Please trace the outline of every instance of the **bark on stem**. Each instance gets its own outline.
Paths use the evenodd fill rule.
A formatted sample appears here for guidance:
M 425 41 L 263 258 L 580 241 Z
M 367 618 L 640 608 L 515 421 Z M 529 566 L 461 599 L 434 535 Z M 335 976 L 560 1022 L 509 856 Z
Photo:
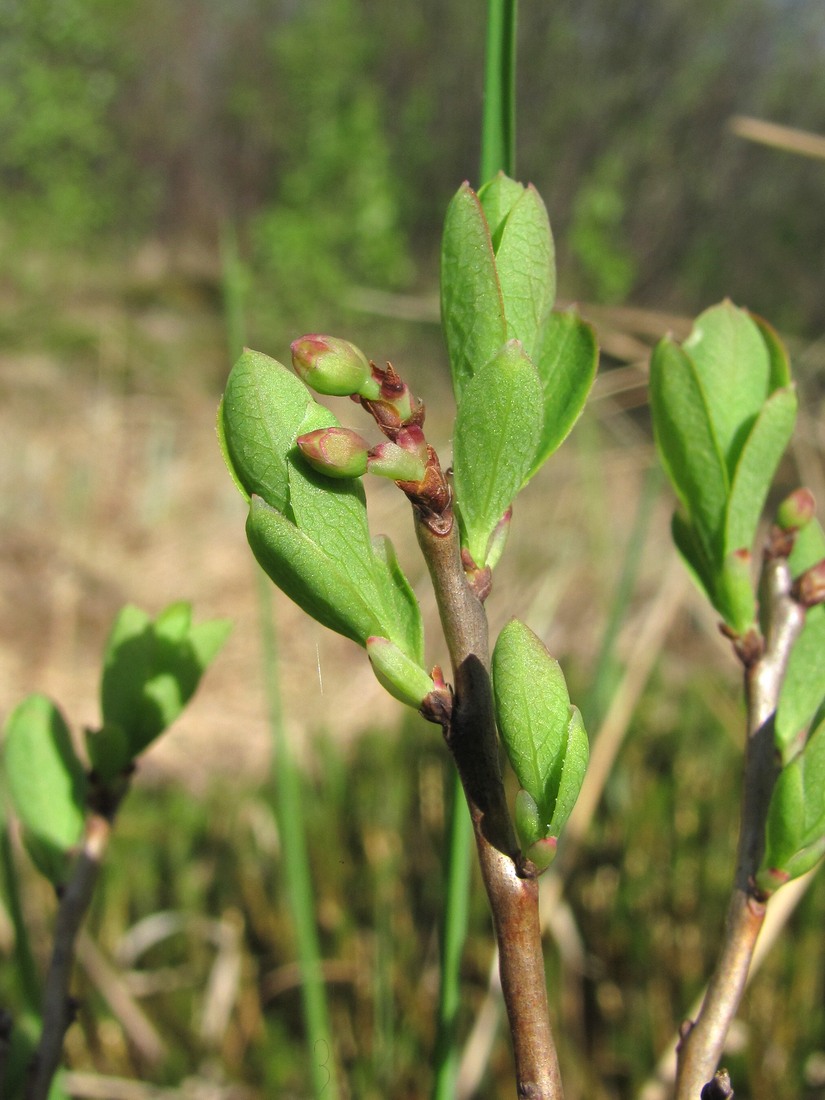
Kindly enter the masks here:
M 768 557 L 763 568 L 762 605 L 766 619 L 764 649 L 760 656 L 745 667 L 745 689 L 747 705 L 747 732 L 740 831 L 734 887 L 729 905 L 722 949 L 699 1015 L 684 1036 L 677 1055 L 677 1100 L 699 1100 L 702 1087 L 712 1079 L 722 1054 L 725 1038 L 742 996 L 758 935 L 764 920 L 767 899 L 755 888 L 754 878 L 762 858 L 768 805 L 778 772 L 777 756 L 774 745 L 774 716 L 791 649 L 804 624 L 804 608 L 791 596 L 792 580 L 786 557 Z
M 51 1084 L 60 1063 L 65 1035 L 74 1017 L 74 1008 L 69 992 L 76 937 L 89 906 L 111 830 L 111 822 L 101 815 L 93 812 L 88 819 L 82 848 L 73 867 L 72 874 L 62 893 L 55 923 L 54 944 L 43 995 L 41 1039 L 33 1058 L 25 1094 L 26 1100 L 47 1100 Z
M 543 954 L 538 913 L 538 883 L 529 863 L 524 866 L 507 806 L 499 761 L 489 669 L 490 665 L 487 620 L 482 605 L 468 585 L 461 562 L 457 526 L 452 522 L 446 531 L 435 532 L 415 509 L 417 536 L 431 576 L 452 664 L 455 698 L 445 737 L 459 772 L 471 814 L 481 870 L 490 903 L 500 958 L 501 983 L 512 1035 L 518 1096 L 535 1100 L 561 1100 L 563 1093 L 555 1046 L 549 1021 Z

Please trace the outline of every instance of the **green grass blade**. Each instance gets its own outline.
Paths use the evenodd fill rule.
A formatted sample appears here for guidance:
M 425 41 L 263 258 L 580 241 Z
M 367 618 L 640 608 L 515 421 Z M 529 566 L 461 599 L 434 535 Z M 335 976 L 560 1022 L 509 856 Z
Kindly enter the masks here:
M 484 84 L 484 100 L 482 124 L 481 183 L 485 182 L 501 171 L 513 177 L 515 168 L 515 91 L 517 0 L 488 0 L 488 16 Z
M 335 1071 L 335 1060 L 324 984 L 322 976 L 320 952 L 315 915 L 315 906 L 307 847 L 300 776 L 284 733 L 278 669 L 278 648 L 270 585 L 264 574 L 259 572 L 259 598 L 263 655 L 269 717 L 274 753 L 274 774 L 276 794 L 276 817 L 281 835 L 285 883 L 295 928 L 304 1019 L 306 1030 L 307 1059 L 314 1097 L 318 1100 L 336 1100 L 339 1094 Z
M 458 1051 L 455 1026 L 461 997 L 460 978 L 460 964 L 467 932 L 470 889 L 470 874 L 473 833 L 471 820 L 466 805 L 461 782 L 456 772 L 454 777 L 449 828 L 449 844 L 445 866 L 445 901 L 441 931 L 441 978 L 438 1007 L 438 1024 L 434 1057 L 435 1073 L 432 1100 L 453 1100 L 458 1063 Z

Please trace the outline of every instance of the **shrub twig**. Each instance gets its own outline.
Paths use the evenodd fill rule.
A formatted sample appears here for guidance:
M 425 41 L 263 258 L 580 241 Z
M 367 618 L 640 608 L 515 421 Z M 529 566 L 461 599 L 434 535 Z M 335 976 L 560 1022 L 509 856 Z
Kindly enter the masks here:
M 31 1064 L 25 1095 L 26 1100 L 47 1100 L 51 1084 L 60 1062 L 65 1035 L 74 1017 L 74 1003 L 69 993 L 76 939 L 91 900 L 111 833 L 111 820 L 99 813 L 91 813 L 87 820 L 82 846 L 73 867 L 72 874 L 61 894 L 55 925 L 53 949 L 44 987 L 41 1037 Z
M 538 913 L 538 883 L 533 867 L 521 857 L 506 802 L 499 762 L 489 670 L 488 622 L 482 605 L 468 583 L 461 561 L 457 526 L 452 522 L 447 530 L 438 532 L 416 511 L 416 533 L 432 579 L 453 670 L 455 696 L 451 715 L 445 720 L 445 737 L 459 772 L 470 809 L 482 875 L 490 903 L 500 958 L 501 983 L 513 1041 L 518 1094 L 541 1100 L 559 1100 L 563 1095 L 556 1051 L 549 1020 L 543 954 Z
M 677 1056 L 677 1100 L 694 1100 L 713 1076 L 721 1056 L 726 1035 L 744 991 L 756 941 L 765 917 L 767 900 L 753 881 L 762 858 L 768 807 L 779 768 L 774 743 L 774 716 L 791 649 L 804 625 L 805 609 L 792 595 L 792 578 L 787 558 L 768 553 L 762 570 L 762 600 L 766 620 L 764 646 L 751 656 L 744 645 L 739 651 L 745 665 L 745 689 L 747 708 L 747 728 L 740 833 L 734 886 L 729 905 L 722 948 L 697 1021 L 686 1025 Z

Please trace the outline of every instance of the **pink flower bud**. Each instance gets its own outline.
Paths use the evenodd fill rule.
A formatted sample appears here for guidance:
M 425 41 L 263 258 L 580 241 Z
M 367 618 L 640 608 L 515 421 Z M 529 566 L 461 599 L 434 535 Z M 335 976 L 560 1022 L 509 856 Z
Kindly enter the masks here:
M 374 379 L 371 365 L 362 351 L 346 340 L 322 335 L 307 335 L 291 343 L 292 360 L 295 371 L 308 386 L 319 393 L 332 396 L 344 396 L 359 395 L 369 399 L 377 399 L 380 394 L 380 383 Z
M 332 426 L 327 428 L 317 429 L 298 437 L 296 441 L 303 456 L 314 469 L 330 477 L 345 478 L 359 477 L 367 471 L 369 445 L 357 432 L 341 427 Z
M 776 517 L 777 525 L 784 531 L 801 529 L 808 524 L 815 514 L 816 506 L 814 496 L 809 489 L 803 487 L 795 490 L 778 506 Z

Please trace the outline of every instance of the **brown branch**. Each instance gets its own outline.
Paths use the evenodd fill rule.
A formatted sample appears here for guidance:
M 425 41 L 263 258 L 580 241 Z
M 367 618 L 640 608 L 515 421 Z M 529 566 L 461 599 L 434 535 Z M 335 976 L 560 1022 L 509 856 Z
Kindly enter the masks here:
M 757 938 L 764 919 L 767 899 L 756 888 L 754 879 L 762 857 L 768 806 L 778 771 L 777 756 L 774 745 L 774 717 L 790 651 L 804 624 L 804 609 L 792 596 L 792 579 L 786 558 L 768 555 L 763 568 L 762 605 L 765 615 L 765 642 L 761 653 L 745 667 L 745 689 L 747 705 L 747 733 L 740 832 L 734 888 L 730 900 L 722 949 L 697 1020 L 687 1025 L 677 1056 L 677 1100 L 698 1100 L 703 1086 L 711 1080 L 721 1057 L 725 1038 L 742 996 Z
M 500 960 L 501 983 L 513 1040 L 518 1096 L 535 1100 L 560 1100 L 563 1094 L 556 1052 L 549 1021 L 544 964 L 538 913 L 538 884 L 531 865 L 521 858 L 506 802 L 499 761 L 491 686 L 487 618 L 481 603 L 468 584 L 461 564 L 457 525 L 451 523 L 437 530 L 416 510 L 416 533 L 431 576 L 453 668 L 455 699 L 452 714 L 445 727 L 445 737 L 456 764 L 469 805 L 481 870 L 491 907 Z
M 75 952 L 75 941 L 90 903 L 110 834 L 111 824 L 107 817 L 93 812 L 87 820 L 82 848 L 74 864 L 71 876 L 61 895 L 55 925 L 53 950 L 44 988 L 41 1038 L 31 1063 L 24 1100 L 47 1100 L 51 1083 L 60 1063 L 65 1035 L 74 1017 L 74 1004 L 68 992 Z

